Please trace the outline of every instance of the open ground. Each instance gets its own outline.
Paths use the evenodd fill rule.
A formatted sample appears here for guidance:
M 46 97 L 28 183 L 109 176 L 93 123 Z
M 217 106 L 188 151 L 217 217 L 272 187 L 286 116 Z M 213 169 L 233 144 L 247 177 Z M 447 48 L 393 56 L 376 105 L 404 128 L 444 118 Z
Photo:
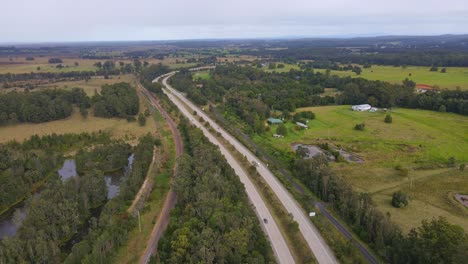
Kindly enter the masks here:
M 276 132 L 275 126 L 263 136 L 257 136 L 253 139 L 278 158 L 283 160 L 294 155 L 292 148 L 293 143 L 315 144 L 327 142 L 356 154 L 364 159 L 364 163 L 333 163 L 332 168 L 349 182 L 356 190 L 372 193 L 376 202 L 382 210 L 398 216 L 393 219 L 406 230 L 418 225 L 422 219 L 435 217 L 439 215 L 444 216 L 468 230 L 468 222 L 463 218 L 468 216 L 468 210 L 458 205 L 453 197 L 454 193 L 468 193 L 468 172 L 461 172 L 454 168 L 447 168 L 448 159 L 453 156 L 458 163 L 468 163 L 468 118 L 460 115 L 419 110 L 401 109 L 392 109 L 393 123 L 389 124 L 383 122 L 386 113 L 352 112 L 349 106 L 327 106 L 321 107 L 302 108 L 297 111 L 310 110 L 317 114 L 317 119 L 309 121 L 309 130 L 299 130 L 290 121 L 286 125 L 289 134 L 284 138 L 273 138 L 272 134 Z M 393 209 L 390 204 L 391 194 L 400 188 L 409 194 L 411 198 L 410 206 L 404 209 Z M 366 126 L 364 131 L 353 130 L 354 125 L 363 122 Z M 407 176 L 394 168 L 408 169 Z

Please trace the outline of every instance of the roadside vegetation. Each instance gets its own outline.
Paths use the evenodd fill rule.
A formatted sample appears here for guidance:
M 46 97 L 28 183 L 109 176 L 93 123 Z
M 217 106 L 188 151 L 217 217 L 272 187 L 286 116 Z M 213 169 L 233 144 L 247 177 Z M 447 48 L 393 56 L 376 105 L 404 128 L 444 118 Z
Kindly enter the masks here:
M 208 143 L 201 132 L 192 128 L 182 125 L 181 129 L 186 141 L 187 153 L 180 159 L 177 174 L 174 180 L 174 190 L 178 195 L 178 202 L 172 214 L 169 226 L 158 246 L 158 259 L 162 262 L 182 263 L 191 262 L 254 262 L 267 263 L 273 261 L 272 250 L 259 225 L 256 217 L 239 180 L 222 156 L 212 145 Z

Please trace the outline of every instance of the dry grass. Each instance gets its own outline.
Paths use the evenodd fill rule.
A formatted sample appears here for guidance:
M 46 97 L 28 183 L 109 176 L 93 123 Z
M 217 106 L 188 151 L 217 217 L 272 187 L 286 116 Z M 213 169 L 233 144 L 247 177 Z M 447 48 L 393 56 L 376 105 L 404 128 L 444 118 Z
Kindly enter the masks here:
M 22 141 L 36 134 L 40 136 L 54 133 L 58 134 L 73 133 L 105 131 L 111 133 L 114 138 L 123 139 L 131 143 L 135 143 L 139 137 L 148 133 L 154 134 L 155 130 L 155 122 L 153 118 L 147 118 L 146 126 L 140 127 L 137 121 L 129 123 L 124 119 L 113 118 L 111 119 L 94 117 L 91 112 L 87 118 L 82 117 L 77 109 L 75 109 L 72 115 L 68 118 L 60 120 L 37 124 L 19 124 L 0 127 L 0 143 L 2 143 L 13 140 Z M 142 96 L 140 98 L 140 105 L 144 104 Z M 141 107 L 141 111 L 145 111 L 146 107 Z
M 440 216 L 447 218 L 449 222 L 462 226 L 466 230 L 468 230 L 468 209 L 457 202 L 453 197 L 453 193 L 468 193 L 468 173 L 459 171 L 454 169 L 451 169 L 441 173 L 436 172 L 423 179 L 413 181 L 412 188 L 408 182 L 400 186 L 377 193 L 372 196 L 374 200 L 380 209 L 384 212 L 389 212 L 393 220 L 398 224 L 406 231 L 420 224 L 423 219 L 429 219 Z M 410 202 L 407 207 L 398 209 L 391 206 L 391 198 L 393 193 L 398 190 L 402 190 L 410 196 Z

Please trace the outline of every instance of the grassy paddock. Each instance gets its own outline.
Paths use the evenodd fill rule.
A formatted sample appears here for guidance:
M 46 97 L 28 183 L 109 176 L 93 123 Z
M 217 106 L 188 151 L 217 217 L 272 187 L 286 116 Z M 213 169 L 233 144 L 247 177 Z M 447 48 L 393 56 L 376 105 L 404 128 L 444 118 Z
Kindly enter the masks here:
M 460 177 L 465 177 L 465 184 L 443 184 L 439 181 L 443 179 L 456 179 L 451 177 L 457 171 L 446 167 L 449 157 L 454 157 L 459 162 L 468 163 L 468 117 L 449 113 L 440 113 L 431 111 L 404 109 L 396 109 L 392 111 L 393 123 L 389 124 L 383 122 L 386 113 L 352 112 L 349 106 L 327 106 L 298 109 L 299 111 L 310 110 L 317 114 L 317 119 L 310 121 L 308 130 L 297 130 L 294 124 L 287 122 L 288 134 L 285 138 L 273 138 L 272 134 L 277 130 L 275 126 L 263 136 L 255 136 L 254 140 L 276 157 L 286 162 L 294 155 L 291 144 L 295 143 L 314 144 L 326 142 L 339 146 L 362 157 L 365 162 L 361 164 L 341 163 L 332 164 L 333 169 L 360 191 L 373 193 L 380 208 L 387 212 L 390 206 L 391 195 L 395 190 L 408 188 L 412 179 L 414 185 L 411 196 L 415 197 L 415 204 L 420 202 L 430 209 L 410 210 L 413 214 L 402 214 L 398 216 L 398 223 L 406 229 L 418 225 L 421 220 L 431 215 L 435 216 L 440 215 L 452 219 L 454 223 L 461 223 L 460 212 L 452 208 L 452 201 L 446 197 L 449 192 L 457 192 L 468 193 L 468 172 L 460 172 Z M 366 124 L 365 131 L 357 131 L 353 129 L 354 125 L 362 122 Z M 398 165 L 409 170 L 408 175 L 404 175 L 394 168 Z M 433 196 L 436 201 L 430 202 L 428 196 L 436 193 L 441 194 Z M 396 209 L 392 213 L 404 212 Z M 465 222 L 464 228 L 468 228 Z M 420 190 L 415 188 L 425 188 Z
M 331 74 L 335 74 L 339 76 L 343 76 L 360 77 L 371 80 L 376 80 L 387 81 L 393 83 L 401 83 L 406 78 L 410 79 L 419 84 L 425 84 L 431 86 L 437 86 L 441 88 L 454 89 L 458 86 L 463 90 L 468 90 L 468 67 L 446 67 L 447 71 L 446 73 L 440 73 L 441 66 L 438 72 L 432 72 L 428 69 L 431 67 L 417 66 L 398 67 L 388 66 L 372 65 L 372 68 L 362 68 L 362 72 L 359 76 L 350 71 L 331 71 Z M 327 70 L 319 69 L 314 70 L 320 72 L 324 72 Z

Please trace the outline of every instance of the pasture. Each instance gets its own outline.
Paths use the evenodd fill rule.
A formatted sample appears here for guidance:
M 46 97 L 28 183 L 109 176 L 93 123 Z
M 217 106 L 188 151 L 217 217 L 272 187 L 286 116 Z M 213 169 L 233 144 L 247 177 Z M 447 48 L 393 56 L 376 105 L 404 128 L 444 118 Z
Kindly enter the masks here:
M 448 218 L 468 229 L 468 222 L 462 218 L 468 216 L 467 209 L 458 207 L 449 193 L 468 193 L 468 171 L 461 172 L 454 168 L 447 168 L 449 158 L 453 156 L 458 163 L 468 163 L 468 117 L 449 113 L 440 113 L 431 111 L 404 109 L 395 109 L 390 112 L 394 122 L 390 124 L 384 122 L 385 113 L 354 112 L 350 110 L 350 106 L 323 106 L 297 109 L 299 111 L 310 110 L 316 114 L 316 119 L 309 121 L 307 130 L 298 129 L 296 125 L 290 122 L 286 124 L 289 133 L 283 138 L 275 138 L 271 135 L 277 131 L 274 125 L 265 135 L 253 137 L 255 141 L 281 160 L 294 155 L 292 148 L 292 143 L 315 144 L 327 142 L 358 155 L 364 159 L 364 163 L 331 163 L 332 169 L 352 185 L 356 190 L 373 194 L 377 204 L 384 212 L 388 211 L 399 216 L 394 219 L 406 230 L 419 224 L 422 219 L 440 215 Z M 408 208 L 400 209 L 393 209 L 390 204 L 392 193 L 400 189 L 408 193 L 412 199 Z M 353 130 L 354 124 L 365 123 L 364 131 Z M 408 169 L 407 176 L 396 169 L 397 167 Z
M 371 68 L 362 68 L 362 73 L 359 75 L 350 71 L 331 71 L 331 74 L 342 76 L 360 77 L 371 80 L 379 80 L 394 83 L 401 83 L 406 78 L 410 79 L 418 84 L 423 84 L 435 87 L 451 89 L 455 89 L 458 87 L 463 90 L 468 90 L 468 67 L 446 67 L 447 71 L 446 73 L 440 73 L 441 67 L 438 72 L 433 72 L 428 69 L 431 67 L 417 66 L 398 67 L 373 65 Z M 324 72 L 327 70 L 319 69 L 314 70 L 320 72 Z

